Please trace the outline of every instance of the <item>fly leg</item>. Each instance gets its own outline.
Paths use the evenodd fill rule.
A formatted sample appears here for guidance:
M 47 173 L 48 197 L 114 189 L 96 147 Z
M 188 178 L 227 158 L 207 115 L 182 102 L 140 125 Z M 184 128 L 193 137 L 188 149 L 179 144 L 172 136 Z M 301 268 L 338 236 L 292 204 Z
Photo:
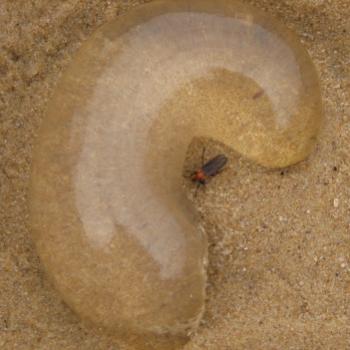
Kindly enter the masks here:
M 206 147 L 203 147 L 202 156 L 202 167 L 204 164 L 204 157 L 206 149 Z
M 200 186 L 200 183 L 198 183 L 195 191 L 194 198 L 198 197 L 197 196 L 198 190 Z
M 203 180 L 197 183 L 197 185 L 196 190 L 194 196 L 195 199 L 197 196 L 198 191 L 201 186 L 202 186 L 204 191 L 205 191 L 206 187 L 203 185 L 206 185 L 207 181 L 205 180 Z

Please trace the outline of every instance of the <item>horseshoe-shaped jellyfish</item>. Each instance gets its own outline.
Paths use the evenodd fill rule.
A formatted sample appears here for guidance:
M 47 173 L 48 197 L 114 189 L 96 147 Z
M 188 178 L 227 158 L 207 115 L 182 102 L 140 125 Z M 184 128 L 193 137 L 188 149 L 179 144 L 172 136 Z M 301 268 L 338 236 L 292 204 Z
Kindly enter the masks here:
M 180 339 L 185 339 L 198 325 L 204 310 L 207 250 L 206 237 L 197 227 L 196 215 L 182 188 L 182 172 L 187 148 L 194 137 L 208 137 L 224 144 L 248 159 L 270 168 L 285 167 L 305 159 L 313 149 L 322 119 L 320 92 L 317 75 L 310 58 L 293 33 L 267 15 L 234 1 L 205 1 L 179 0 L 175 1 L 156 1 L 140 7 L 102 27 L 84 43 L 63 76 L 49 104 L 34 153 L 31 183 L 29 194 L 30 221 L 39 256 L 49 276 L 67 304 L 83 319 L 105 328 L 125 339 L 135 338 L 140 350 L 147 342 L 166 340 L 171 348 Z

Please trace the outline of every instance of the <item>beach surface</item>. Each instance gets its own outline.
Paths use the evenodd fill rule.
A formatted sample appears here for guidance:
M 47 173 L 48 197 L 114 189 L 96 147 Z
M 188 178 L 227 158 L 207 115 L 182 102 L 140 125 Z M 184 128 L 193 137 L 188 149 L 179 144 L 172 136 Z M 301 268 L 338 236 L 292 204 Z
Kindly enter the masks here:
M 226 171 L 194 200 L 203 218 L 209 241 L 208 298 L 203 323 L 186 346 L 185 350 L 316 349 L 350 349 L 350 343 L 350 109 L 350 4 L 348 0 L 250 0 L 243 2 L 257 7 L 278 19 L 297 34 L 309 53 L 319 74 L 324 108 L 325 120 L 316 149 L 307 160 L 285 170 L 269 170 L 242 159 L 230 163 Z M 82 42 L 98 27 L 146 1 L 2 0 L 0 4 L 0 288 L 0 348 L 5 350 L 20 349 L 82 349 L 87 350 L 128 349 L 100 330 L 83 326 L 79 319 L 62 301 L 47 279 L 36 253 L 28 225 L 28 208 L 26 195 L 29 182 L 33 147 L 39 127 L 45 115 L 45 108 L 63 71 L 71 61 Z

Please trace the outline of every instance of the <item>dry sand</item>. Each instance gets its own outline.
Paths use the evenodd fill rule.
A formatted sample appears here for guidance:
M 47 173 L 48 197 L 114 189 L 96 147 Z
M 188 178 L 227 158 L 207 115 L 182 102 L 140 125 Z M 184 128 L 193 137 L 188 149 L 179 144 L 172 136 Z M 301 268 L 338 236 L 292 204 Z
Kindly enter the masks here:
M 325 111 L 325 124 L 316 150 L 308 160 L 281 172 L 264 169 L 242 160 L 234 164 L 203 193 L 198 194 L 196 202 L 204 218 L 210 241 L 210 261 L 207 311 L 201 327 L 185 350 L 282 349 L 350 349 L 350 187 L 350 70 L 350 0 L 251 0 L 245 2 L 253 4 L 281 20 L 297 33 L 309 52 L 319 72 Z M 48 100 L 58 79 L 82 41 L 97 27 L 145 1 L 115 1 L 1 0 L 0 5 L 0 298 L 0 349 L 120 349 L 116 341 L 95 330 L 84 328 L 76 317 L 65 305 L 47 281 L 37 258 L 27 226 L 26 190 L 30 174 L 31 150 Z

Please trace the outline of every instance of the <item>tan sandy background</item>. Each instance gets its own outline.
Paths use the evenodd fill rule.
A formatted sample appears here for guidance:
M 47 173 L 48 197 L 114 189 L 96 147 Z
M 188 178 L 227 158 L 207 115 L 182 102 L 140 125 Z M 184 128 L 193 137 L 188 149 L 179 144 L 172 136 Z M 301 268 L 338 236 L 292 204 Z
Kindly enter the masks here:
M 233 164 L 196 199 L 209 234 L 210 258 L 207 312 L 200 328 L 185 350 L 282 349 L 350 349 L 350 84 L 350 0 L 250 0 L 244 2 L 253 4 L 281 20 L 297 33 L 309 52 L 319 72 L 325 111 L 325 124 L 316 150 L 308 160 L 283 171 L 267 170 L 242 160 Z M 146 1 L 68 0 L 0 0 L 0 349 L 119 349 L 116 341 L 94 330 L 84 328 L 76 317 L 64 304 L 46 280 L 27 228 L 26 190 L 30 174 L 31 152 L 38 128 L 44 115 L 45 106 L 63 69 L 67 66 L 83 40 L 100 25 Z

